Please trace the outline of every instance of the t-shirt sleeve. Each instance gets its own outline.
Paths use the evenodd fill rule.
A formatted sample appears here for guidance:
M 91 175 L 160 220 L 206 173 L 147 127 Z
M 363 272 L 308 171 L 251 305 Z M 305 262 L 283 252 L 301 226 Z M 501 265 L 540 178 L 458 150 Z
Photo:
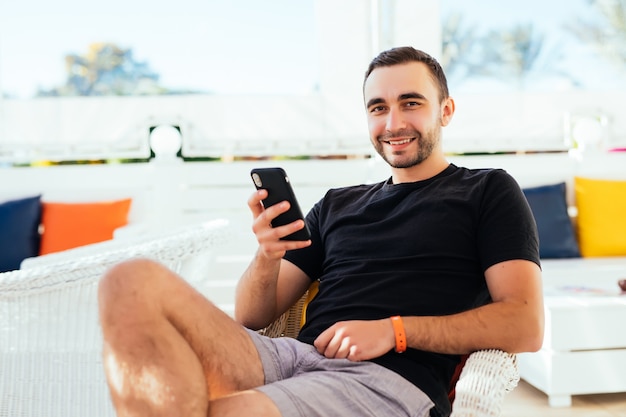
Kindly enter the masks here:
M 478 229 L 478 247 L 483 271 L 497 263 L 509 260 L 520 259 L 529 260 L 540 266 L 538 233 L 535 221 L 528 203 L 515 179 L 503 170 L 494 170 L 487 180 L 482 199 Z

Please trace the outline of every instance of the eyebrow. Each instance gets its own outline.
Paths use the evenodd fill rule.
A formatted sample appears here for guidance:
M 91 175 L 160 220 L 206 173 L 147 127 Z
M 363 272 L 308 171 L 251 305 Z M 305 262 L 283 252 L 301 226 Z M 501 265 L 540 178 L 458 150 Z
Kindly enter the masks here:
M 381 98 L 376 98 L 369 100 L 367 103 L 366 108 L 368 108 L 374 105 L 380 104 L 386 102 Z
M 398 97 L 399 101 L 400 101 L 408 99 L 415 99 L 426 100 L 426 97 L 423 95 L 419 93 L 413 92 L 409 93 L 402 94 Z
M 411 99 L 426 100 L 425 96 L 419 93 L 415 92 L 411 92 L 409 93 L 405 93 L 398 96 L 398 101 L 402 101 L 404 100 Z M 385 100 L 381 98 L 373 98 L 367 102 L 367 108 L 371 107 L 371 106 L 383 103 L 385 103 Z

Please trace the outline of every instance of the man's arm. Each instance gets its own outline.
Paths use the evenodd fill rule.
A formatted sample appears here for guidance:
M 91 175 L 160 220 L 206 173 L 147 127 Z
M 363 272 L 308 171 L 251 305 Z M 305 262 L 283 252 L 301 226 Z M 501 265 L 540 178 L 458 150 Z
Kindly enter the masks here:
M 464 312 L 447 316 L 403 317 L 408 347 L 428 351 L 451 354 L 465 354 L 482 349 L 495 348 L 513 353 L 525 351 L 536 351 L 541 347 L 543 339 L 544 319 L 543 300 L 540 268 L 535 263 L 523 260 L 512 260 L 499 263 L 489 268 L 485 273 L 487 283 L 493 302 L 489 304 Z M 347 358 L 351 360 L 366 360 L 380 356 L 395 347 L 395 335 L 390 319 L 386 318 L 381 320 L 365 321 L 350 321 L 337 323 L 322 333 L 315 342 L 316 349 L 328 357 Z
M 271 221 L 280 214 L 288 210 L 289 205 L 286 201 L 264 209 L 260 201 L 267 196 L 267 190 L 259 190 L 252 195 L 248 201 L 249 207 L 253 214 L 254 219 L 252 228 L 259 243 L 259 247 L 251 263 L 242 276 L 236 288 L 235 318 L 238 322 L 251 329 L 259 329 L 268 325 L 290 307 L 306 290 L 310 284 L 309 278 L 298 268 L 289 262 L 282 259 L 286 251 L 305 247 L 310 245 L 310 241 L 284 241 L 279 239 L 305 227 L 304 223 L 300 220 L 281 227 L 271 228 Z
M 541 274 L 539 267 L 534 262 L 523 260 L 512 260 L 499 263 L 489 268 L 485 273 L 487 283 L 493 302 L 478 308 L 454 315 L 439 317 L 406 317 L 404 322 L 408 345 L 413 348 L 444 353 L 459 354 L 470 353 L 479 349 L 496 348 L 512 353 L 538 350 L 542 346 L 544 330 L 544 316 Z

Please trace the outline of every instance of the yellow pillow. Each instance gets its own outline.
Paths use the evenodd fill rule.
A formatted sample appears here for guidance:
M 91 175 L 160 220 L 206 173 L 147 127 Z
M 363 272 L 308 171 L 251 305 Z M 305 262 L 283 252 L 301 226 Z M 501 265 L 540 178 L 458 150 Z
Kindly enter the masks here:
M 310 285 L 303 307 L 301 319 L 300 323 L 300 327 L 301 329 L 304 325 L 306 321 L 306 313 L 308 305 L 313 299 L 317 294 L 319 291 L 319 281 L 316 280 Z
M 114 230 L 127 224 L 131 202 L 131 198 L 104 202 L 74 203 L 43 202 L 42 220 L 43 230 L 41 240 L 40 255 L 59 251 L 112 239 Z
M 578 210 L 578 229 L 580 250 L 583 257 L 616 256 L 626 255 L 626 181 L 595 179 L 574 177 L 576 203 Z

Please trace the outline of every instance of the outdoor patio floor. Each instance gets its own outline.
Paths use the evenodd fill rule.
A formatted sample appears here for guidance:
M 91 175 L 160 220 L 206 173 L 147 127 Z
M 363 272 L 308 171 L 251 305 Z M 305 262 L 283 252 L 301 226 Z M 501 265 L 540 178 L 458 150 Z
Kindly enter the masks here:
M 553 408 L 548 405 L 548 400 L 546 395 L 529 384 L 522 380 L 516 389 L 505 397 L 502 413 L 502 417 L 626 417 L 626 393 L 601 394 L 573 396 L 573 403 L 571 407 L 561 408 Z

